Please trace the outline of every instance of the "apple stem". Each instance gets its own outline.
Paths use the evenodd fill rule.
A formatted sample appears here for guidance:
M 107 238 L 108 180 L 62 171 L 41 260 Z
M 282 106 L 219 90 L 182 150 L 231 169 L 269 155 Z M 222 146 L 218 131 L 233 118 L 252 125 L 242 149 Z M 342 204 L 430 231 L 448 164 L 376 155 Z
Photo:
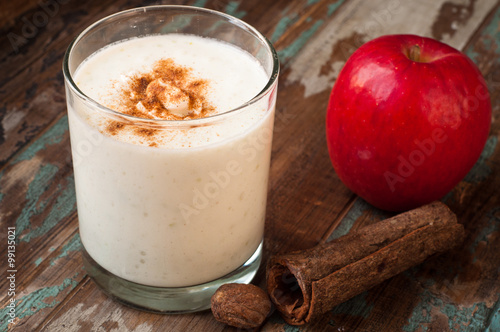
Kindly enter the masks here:
M 408 56 L 410 60 L 418 62 L 420 62 L 421 52 L 421 50 L 419 46 L 418 45 L 414 45 L 410 48 Z

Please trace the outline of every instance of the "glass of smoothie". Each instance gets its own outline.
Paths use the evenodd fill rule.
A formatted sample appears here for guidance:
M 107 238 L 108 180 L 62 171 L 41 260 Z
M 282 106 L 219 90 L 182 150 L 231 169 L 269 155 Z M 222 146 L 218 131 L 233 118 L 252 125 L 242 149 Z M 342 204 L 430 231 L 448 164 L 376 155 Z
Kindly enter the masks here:
M 185 6 L 151 6 L 124 11 L 102 19 L 84 30 L 69 46 L 63 63 L 80 232 L 83 249 L 83 259 L 87 272 L 105 292 L 124 303 L 146 310 L 169 313 L 192 312 L 209 308 L 211 296 L 221 284 L 231 282 L 250 283 L 261 261 L 273 126 L 279 68 L 278 57 L 271 43 L 255 29 L 237 18 L 211 10 Z

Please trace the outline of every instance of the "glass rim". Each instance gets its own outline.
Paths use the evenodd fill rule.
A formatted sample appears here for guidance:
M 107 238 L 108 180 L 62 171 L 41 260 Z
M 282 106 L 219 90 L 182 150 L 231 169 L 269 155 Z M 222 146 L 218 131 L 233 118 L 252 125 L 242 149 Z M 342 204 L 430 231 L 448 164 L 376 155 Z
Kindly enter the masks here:
M 63 76 L 69 87 L 76 95 L 84 101 L 105 114 L 138 124 L 148 125 L 197 127 L 220 121 L 260 101 L 276 85 L 279 73 L 279 60 L 277 52 L 271 42 L 255 28 L 249 24 L 233 16 L 215 10 L 193 6 L 179 5 L 155 5 L 149 6 L 137 7 L 112 14 L 98 20 L 87 27 L 74 38 L 66 50 L 63 60 Z M 228 21 L 239 27 L 249 31 L 266 46 L 272 58 L 272 69 L 271 74 L 266 84 L 262 90 L 250 100 L 238 106 L 227 111 L 202 118 L 180 120 L 158 119 L 148 119 L 122 113 L 114 110 L 103 105 L 94 99 L 86 95 L 77 85 L 74 80 L 69 68 L 69 60 L 73 50 L 78 42 L 90 31 L 107 21 L 126 14 L 168 9 L 178 9 L 189 10 L 207 13 L 224 18 Z M 144 36 L 154 36 L 158 34 L 152 34 Z

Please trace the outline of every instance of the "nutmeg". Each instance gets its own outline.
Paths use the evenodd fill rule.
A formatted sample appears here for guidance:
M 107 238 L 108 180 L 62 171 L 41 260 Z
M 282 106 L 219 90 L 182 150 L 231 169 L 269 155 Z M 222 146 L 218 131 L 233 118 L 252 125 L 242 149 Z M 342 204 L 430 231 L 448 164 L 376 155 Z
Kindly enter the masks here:
M 257 286 L 250 284 L 242 284 L 233 283 L 221 285 L 211 298 L 211 310 L 216 320 L 234 327 L 243 328 L 254 328 L 261 325 L 269 314 L 271 309 L 271 303 L 266 292 Z

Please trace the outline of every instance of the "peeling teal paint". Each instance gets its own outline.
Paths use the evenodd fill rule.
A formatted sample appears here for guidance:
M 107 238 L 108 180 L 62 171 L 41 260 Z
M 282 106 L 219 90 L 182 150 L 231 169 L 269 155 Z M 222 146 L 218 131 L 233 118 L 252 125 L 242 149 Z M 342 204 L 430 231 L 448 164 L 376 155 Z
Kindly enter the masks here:
M 385 211 L 383 211 L 374 207 L 361 198 L 357 197 L 353 205 L 341 221 L 337 227 L 332 233 L 326 242 L 336 239 L 349 233 L 352 227 L 355 223 L 365 212 L 370 211 L 374 217 L 375 216 L 381 219 L 385 219 L 391 217 L 392 215 Z
M 20 319 L 30 316 L 45 308 L 53 308 L 61 302 L 55 299 L 59 294 L 62 291 L 69 287 L 71 290 L 76 287 L 78 283 L 71 278 L 66 278 L 61 285 L 46 287 L 37 290 L 16 300 L 16 305 L 15 316 Z M 0 310 L 0 317 L 2 317 L 0 323 L 0 330 L 7 331 L 8 326 L 9 312 L 9 307 L 5 307 Z
M 247 12 L 245 11 L 238 11 L 238 6 L 239 8 L 240 2 L 238 1 L 231 1 L 226 5 L 225 12 L 228 14 L 241 19 L 242 18 L 245 16 L 246 16 Z
M 59 168 L 51 164 L 47 164 L 40 167 L 34 178 L 28 186 L 27 192 L 25 197 L 26 201 L 20 214 L 16 221 L 16 232 L 20 235 L 19 238 L 23 239 L 23 232 L 30 228 L 30 219 L 44 210 L 47 205 L 48 198 L 40 202 L 40 200 L 46 189 L 53 182 L 52 180 Z
M 67 116 L 64 116 L 56 122 L 52 127 L 39 138 L 32 143 L 29 147 L 13 160 L 14 163 L 17 163 L 21 161 L 31 159 L 40 151 L 51 145 L 60 143 L 62 141 L 68 130 L 68 121 Z
M 340 314 L 346 314 L 350 316 L 358 316 L 367 319 L 371 312 L 374 307 L 374 304 L 369 304 L 366 299 L 368 292 L 365 292 L 341 304 L 336 306 L 331 312 L 335 315 Z
M 307 2 L 307 6 L 309 6 L 317 3 L 321 0 L 308 0 Z
M 282 329 L 282 331 L 287 332 L 300 332 L 301 330 L 299 327 L 295 326 L 288 325 L 280 315 L 277 310 L 276 312 L 275 310 L 274 314 L 269 317 L 268 322 L 272 324 L 273 326 L 280 325 L 281 325 Z
M 287 16 L 281 18 L 279 22 L 278 22 L 272 35 L 269 40 L 274 43 L 282 36 L 291 25 L 297 21 L 300 16 L 296 13 L 291 14 L 287 15 L 288 8 L 282 13 Z M 335 3 L 328 5 L 327 15 L 330 16 L 333 14 L 344 1 L 345 0 L 340 0 Z M 318 2 L 318 0 L 310 1 L 309 0 L 308 5 L 310 5 Z M 308 17 L 305 22 L 310 22 L 312 18 Z
M 463 330 L 466 328 L 471 331 L 479 331 L 483 330 L 486 326 L 485 325 L 486 319 L 489 313 L 489 310 L 484 302 L 474 304 L 470 307 L 458 307 L 454 305 L 450 304 L 446 304 L 442 307 L 440 311 L 445 314 L 448 318 L 448 323 L 450 330 Z
M 314 34 L 323 23 L 323 20 L 319 20 L 314 23 L 312 27 L 305 31 L 301 33 L 301 35 L 291 44 L 283 49 L 278 51 L 279 59 L 280 57 L 280 62 L 284 63 L 296 55 L 300 50 L 306 43 Z
M 493 155 L 495 150 L 498 143 L 498 136 L 491 136 L 487 141 L 483 150 L 478 160 L 471 170 L 466 176 L 464 180 L 470 183 L 478 183 L 484 181 L 492 172 L 491 168 L 487 165 L 486 161 Z
M 497 300 L 496 304 L 492 311 L 488 320 L 487 327 L 485 331 L 486 332 L 496 332 L 500 331 L 500 299 L 498 300 Z
M 327 16 L 330 17 L 340 6 L 340 5 L 344 3 L 344 0 L 340 0 L 335 3 L 334 3 L 328 5 Z
M 41 226 L 32 230 L 24 236 L 22 237 L 21 241 L 29 241 L 33 238 L 40 236 L 49 232 L 57 223 L 71 214 L 76 208 L 76 197 L 75 193 L 74 180 L 72 176 L 66 178 L 67 187 L 63 189 L 59 183 L 57 192 L 58 194 L 56 201 L 48 215 L 43 222 Z
M 301 330 L 300 328 L 296 326 L 286 325 L 284 326 L 283 327 L 283 331 L 286 332 L 300 332 Z
M 1 202 L 3 199 L 5 195 L 4 193 L 0 192 L 0 205 L 1 203 Z M 3 172 L 0 172 L 0 180 L 1 180 L 4 174 Z
M 364 212 L 372 207 L 367 202 L 362 199 L 358 197 L 354 203 L 352 207 L 344 217 L 336 229 L 331 234 L 327 241 L 332 241 L 330 240 L 336 239 L 349 233 L 350 230 L 358 218 L 361 217 Z
M 198 0 L 194 2 L 193 5 L 193 6 L 200 7 L 205 7 L 206 4 L 208 0 Z
M 500 43 L 498 42 L 500 39 L 500 29 L 498 28 L 500 25 L 500 11 L 497 10 L 488 25 L 484 29 L 483 27 L 482 36 L 479 40 L 483 45 L 479 45 L 479 47 L 483 47 L 487 49 L 480 53 L 475 51 L 476 44 L 471 45 L 465 52 L 471 59 L 477 63 L 480 61 L 481 54 L 487 53 L 492 51 L 496 53 L 500 52 Z
M 269 40 L 273 43 L 274 43 L 286 32 L 287 28 L 297 21 L 299 17 L 295 12 L 294 14 L 287 16 L 283 16 L 277 24 L 273 33 Z
M 500 208 L 497 207 L 488 212 L 485 216 L 489 218 L 487 226 L 482 229 L 476 237 L 473 243 L 470 248 L 470 253 L 475 254 L 477 247 L 480 242 L 485 242 L 487 245 L 489 242 L 488 238 L 492 233 L 500 231 L 500 218 L 495 216 L 497 212 L 498 212 Z M 478 257 L 474 257 L 473 262 L 476 262 L 477 258 Z
M 480 331 L 484 330 L 487 316 L 488 318 L 489 310 L 484 302 L 472 304 L 470 307 L 458 306 L 448 303 L 444 303 L 442 299 L 438 298 L 426 289 L 420 294 L 421 302 L 415 307 L 407 325 L 403 327 L 403 331 L 410 332 L 418 330 L 424 332 L 428 330 L 433 318 L 432 311 L 436 309 L 448 317 L 448 325 L 450 330 L 455 330 Z
M 68 256 L 69 252 L 81 250 L 82 246 L 79 234 L 77 232 L 73 237 L 66 245 L 62 247 L 61 252 L 58 256 L 51 260 L 50 265 L 53 266 L 55 265 L 56 261 L 64 257 Z
M 494 43 L 497 47 L 499 46 L 497 42 L 500 38 L 500 10 L 497 9 L 492 19 L 488 25 L 483 29 L 482 35 L 484 35 L 494 37 L 495 43 Z M 493 39 L 489 39 L 490 43 Z
M 53 179 L 59 170 L 57 166 L 50 164 L 44 164 L 38 168 L 32 181 L 28 184 L 28 188 L 25 197 L 26 201 L 21 212 L 16 221 L 16 230 L 19 235 L 17 241 L 28 241 L 34 236 L 45 234 L 53 225 L 51 222 L 54 216 L 57 216 L 55 209 L 65 209 L 65 206 L 54 206 L 51 212 L 42 226 L 32 231 L 30 223 L 32 217 L 41 213 L 44 211 L 52 197 L 43 197 L 48 187 L 53 183 Z M 30 145 L 18 156 L 13 161 L 14 164 L 25 160 L 29 160 L 35 157 L 39 151 L 41 151 L 52 145 L 61 143 L 68 130 L 67 116 L 63 116 L 48 130 L 39 138 Z M 60 197 L 56 200 L 61 201 Z M 22 234 L 28 230 L 28 233 Z M 74 188 L 72 188 L 73 192 L 74 197 Z
M 43 258 L 41 257 L 39 257 L 34 263 L 37 268 L 43 261 Z

